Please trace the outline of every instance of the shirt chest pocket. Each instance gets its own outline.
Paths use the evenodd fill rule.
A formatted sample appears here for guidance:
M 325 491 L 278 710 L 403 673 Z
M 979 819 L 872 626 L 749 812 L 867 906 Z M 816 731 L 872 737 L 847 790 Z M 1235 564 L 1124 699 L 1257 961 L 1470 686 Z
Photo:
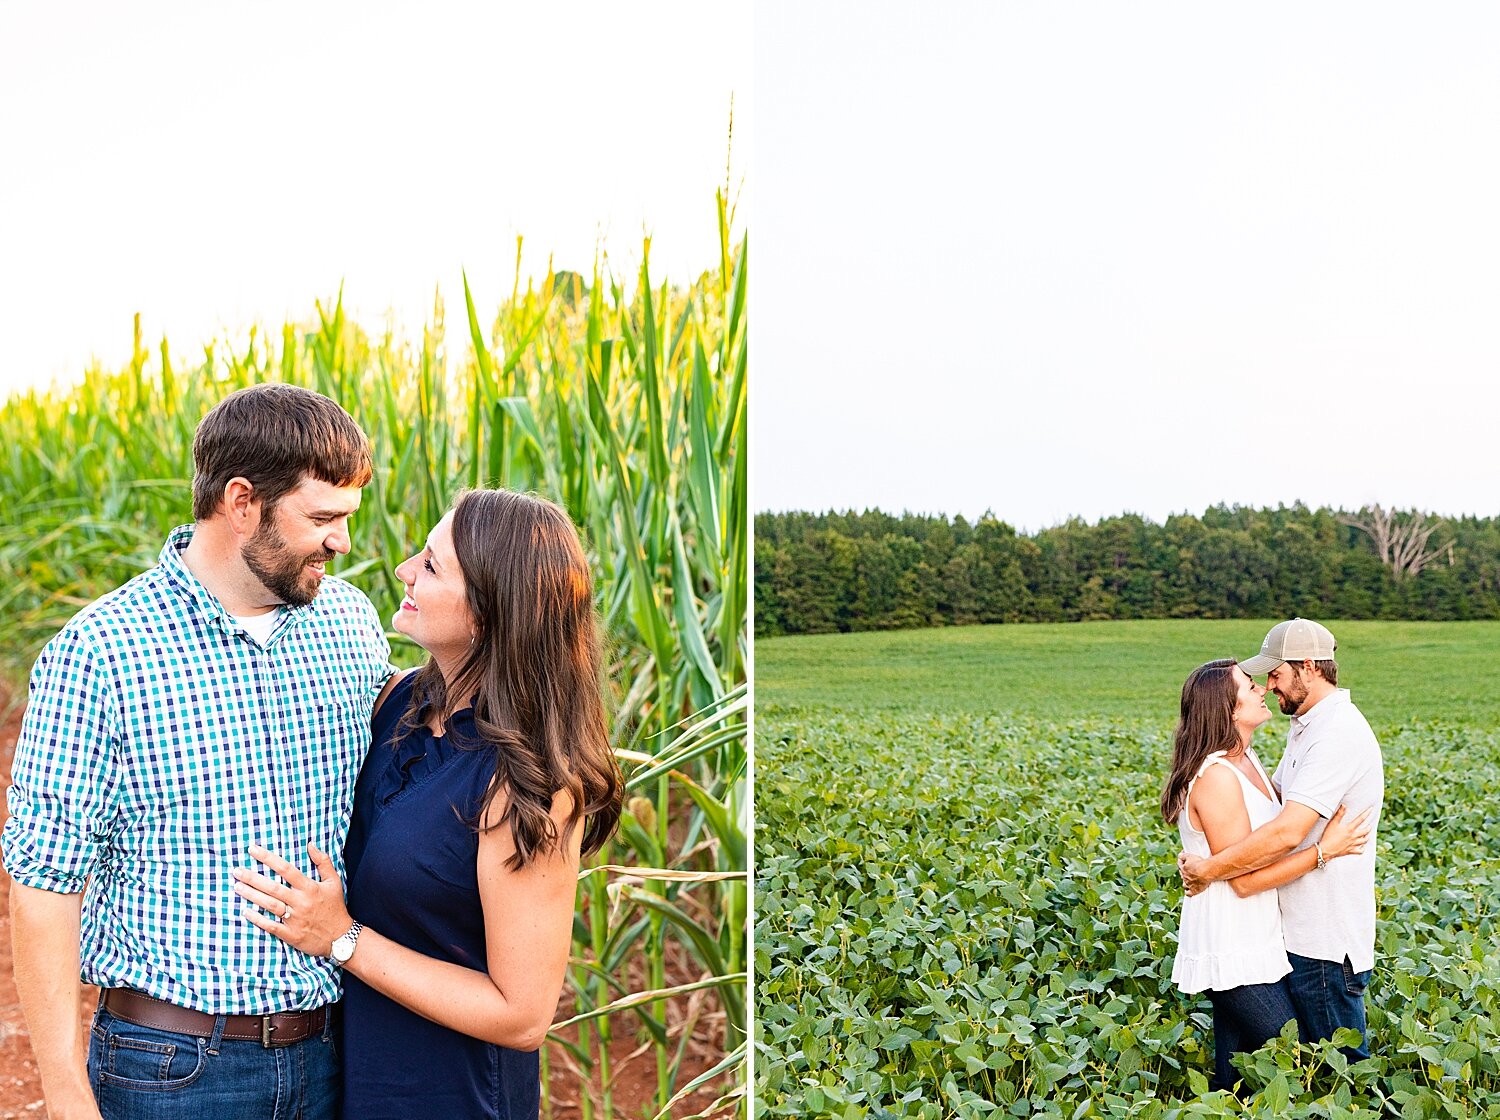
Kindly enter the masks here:
M 144 720 L 127 748 L 127 766 L 132 772 L 132 786 L 148 795 L 152 803 L 184 801 L 189 803 L 215 800 L 232 787 L 253 787 L 289 771 L 332 782 L 360 765 L 369 743 L 368 704 L 357 694 L 329 688 L 252 705 L 216 707 L 207 703 L 183 704 L 151 713 L 155 718 Z
M 355 695 L 332 691 L 302 704 L 296 724 L 296 742 L 287 744 L 291 753 L 299 758 L 310 774 L 337 780 L 359 769 L 369 744 L 369 705 Z

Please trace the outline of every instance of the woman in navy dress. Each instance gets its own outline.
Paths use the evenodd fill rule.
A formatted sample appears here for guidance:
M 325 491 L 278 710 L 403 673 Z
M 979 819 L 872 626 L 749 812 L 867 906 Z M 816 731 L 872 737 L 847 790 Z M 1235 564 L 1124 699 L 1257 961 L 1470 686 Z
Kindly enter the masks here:
M 600 689 L 602 655 L 589 569 L 575 530 L 563 510 L 541 499 L 502 490 L 467 491 L 432 531 L 423 549 L 395 569 L 407 592 L 393 623 L 431 655 L 425 667 L 391 679 L 375 710 L 372 748 L 359 777 L 346 855 L 347 896 L 327 854 L 309 849 L 319 880 L 261 848 L 250 853 L 284 881 L 243 871 L 237 891 L 267 912 L 246 909 L 247 919 L 299 949 L 344 962 L 344 1114 L 352 1120 L 405 1120 L 413 1116 L 534 1120 L 539 1108 L 538 1050 L 553 1019 L 568 959 L 580 856 L 604 845 L 619 817 L 623 786 L 608 741 Z

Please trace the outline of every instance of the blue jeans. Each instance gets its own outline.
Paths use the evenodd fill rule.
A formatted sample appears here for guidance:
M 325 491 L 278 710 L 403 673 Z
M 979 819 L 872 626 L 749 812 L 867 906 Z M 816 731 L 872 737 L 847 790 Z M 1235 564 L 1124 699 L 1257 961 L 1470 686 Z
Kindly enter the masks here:
M 338 1109 L 339 1067 L 333 1039 L 331 1014 L 322 1034 L 282 1048 L 266 1049 L 259 1042 L 206 1038 L 140 1026 L 118 1019 L 101 1006 L 92 1023 L 88 1060 L 90 1084 L 104 1120 L 308 1120 L 333 1120 Z
M 1229 1061 L 1233 1054 L 1253 1052 L 1270 1039 L 1278 1036 L 1285 1024 L 1297 1017 L 1286 977 L 1273 983 L 1247 985 L 1225 990 L 1208 992 L 1213 1008 L 1215 1075 L 1211 1088 L 1231 1090 L 1240 1076 Z
M 1333 962 L 1287 953 L 1294 970 L 1289 978 L 1292 998 L 1303 1037 L 1310 1041 L 1331 1038 L 1335 1029 L 1343 1026 L 1359 1031 L 1363 1040 L 1357 1048 L 1341 1048 L 1346 1057 L 1353 1061 L 1370 1057 L 1364 1001 L 1364 996 L 1371 978 L 1371 971 L 1355 972 L 1348 957 L 1341 962 Z

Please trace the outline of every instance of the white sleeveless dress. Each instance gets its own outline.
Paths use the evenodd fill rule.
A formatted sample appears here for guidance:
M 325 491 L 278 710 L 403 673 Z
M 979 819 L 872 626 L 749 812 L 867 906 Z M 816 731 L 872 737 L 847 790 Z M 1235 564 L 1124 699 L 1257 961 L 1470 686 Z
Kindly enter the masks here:
M 1217 881 L 1195 896 L 1184 897 L 1177 952 L 1171 979 L 1186 994 L 1210 990 L 1224 990 L 1250 984 L 1274 983 L 1292 970 L 1286 953 L 1277 891 L 1272 889 L 1241 899 L 1226 881 Z M 1210 755 L 1198 772 L 1199 777 L 1211 765 L 1227 766 L 1240 784 L 1252 831 L 1276 817 L 1282 809 L 1280 801 L 1261 792 L 1221 751 Z M 1178 820 L 1183 851 L 1206 858 L 1211 854 L 1205 833 L 1192 828 L 1186 802 Z M 1274 789 L 1253 750 L 1247 754 L 1268 791 Z

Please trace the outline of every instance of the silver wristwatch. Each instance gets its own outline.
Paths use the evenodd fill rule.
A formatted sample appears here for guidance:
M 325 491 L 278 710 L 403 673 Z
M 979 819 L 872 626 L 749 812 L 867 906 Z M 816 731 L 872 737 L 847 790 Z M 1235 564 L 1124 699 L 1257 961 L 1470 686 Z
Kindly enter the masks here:
M 333 941 L 330 953 L 330 957 L 337 963 L 341 965 L 347 963 L 354 953 L 357 940 L 364 927 L 356 920 L 345 934 Z

